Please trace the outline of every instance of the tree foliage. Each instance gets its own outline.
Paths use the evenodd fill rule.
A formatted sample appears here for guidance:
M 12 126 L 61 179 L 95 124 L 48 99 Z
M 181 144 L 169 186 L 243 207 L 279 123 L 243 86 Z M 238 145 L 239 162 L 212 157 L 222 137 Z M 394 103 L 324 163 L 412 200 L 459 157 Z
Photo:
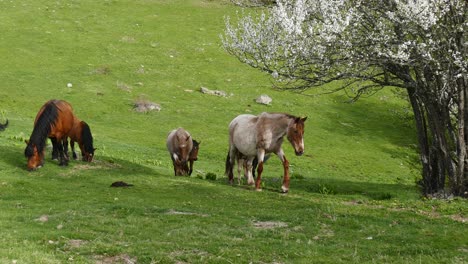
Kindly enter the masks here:
M 402 88 L 407 92 L 414 114 L 419 144 L 423 179 L 422 183 L 424 194 L 431 194 L 446 190 L 457 195 L 462 195 L 468 191 L 468 167 L 467 150 L 468 132 L 466 126 L 468 122 L 467 106 L 468 66 L 467 51 L 468 43 L 466 38 L 468 2 L 461 0 L 278 0 L 276 6 L 260 14 L 245 14 L 233 25 L 230 18 L 226 18 L 226 29 L 222 38 L 225 49 L 243 62 L 272 74 L 279 86 L 300 92 L 332 82 L 340 80 L 340 89 L 351 87 L 356 89 L 355 99 L 373 89 L 390 86 Z

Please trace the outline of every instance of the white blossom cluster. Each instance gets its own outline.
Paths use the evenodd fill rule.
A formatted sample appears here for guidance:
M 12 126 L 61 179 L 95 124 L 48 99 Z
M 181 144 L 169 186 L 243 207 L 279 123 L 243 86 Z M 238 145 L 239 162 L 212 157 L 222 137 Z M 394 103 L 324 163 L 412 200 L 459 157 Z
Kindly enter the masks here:
M 225 49 L 245 63 L 280 76 L 279 80 L 295 81 L 300 80 L 310 86 L 317 85 L 337 79 L 358 78 L 373 81 L 378 71 L 407 67 L 414 68 L 430 67 L 433 75 L 443 76 L 443 80 L 466 77 L 468 70 L 466 31 L 468 14 L 466 0 L 278 0 L 277 5 L 270 10 L 259 15 L 242 15 L 236 25 L 231 25 L 229 17 L 226 21 L 226 30 L 222 38 Z M 407 81 L 400 76 L 395 77 L 401 84 Z

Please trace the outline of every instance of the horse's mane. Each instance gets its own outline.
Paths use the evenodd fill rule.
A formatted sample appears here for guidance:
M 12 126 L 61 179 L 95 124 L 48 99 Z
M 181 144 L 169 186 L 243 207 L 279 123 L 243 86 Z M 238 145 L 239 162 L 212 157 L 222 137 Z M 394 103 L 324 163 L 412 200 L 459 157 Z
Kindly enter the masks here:
M 81 136 L 82 142 L 84 146 L 85 151 L 89 153 L 94 153 L 93 140 L 93 139 L 89 125 L 86 122 L 82 121 L 81 122 L 82 128 L 82 132 Z
M 267 112 L 267 114 L 272 115 L 282 115 L 288 118 L 294 119 L 298 118 L 295 116 L 287 113 L 281 112 Z
M 32 133 L 28 144 L 25 150 L 25 156 L 30 157 L 34 154 L 33 145 L 35 145 L 38 152 L 42 152 L 45 148 L 46 142 L 47 137 L 51 130 L 51 126 L 54 126 L 58 116 L 58 110 L 55 104 L 51 102 L 47 104 L 37 120 Z

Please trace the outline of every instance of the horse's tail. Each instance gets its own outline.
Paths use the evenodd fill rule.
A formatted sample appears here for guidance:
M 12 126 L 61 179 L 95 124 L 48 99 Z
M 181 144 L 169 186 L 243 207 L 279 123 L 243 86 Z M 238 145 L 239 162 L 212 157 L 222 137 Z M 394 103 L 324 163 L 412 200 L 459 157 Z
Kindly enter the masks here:
M 8 123 L 8 119 L 7 119 L 5 124 L 0 124 L 0 131 L 2 131 L 6 129 L 8 125 L 9 121 Z
M 235 165 L 231 163 L 230 150 L 228 150 L 227 157 L 226 156 L 225 171 L 225 175 L 228 176 L 232 175 L 233 165 Z

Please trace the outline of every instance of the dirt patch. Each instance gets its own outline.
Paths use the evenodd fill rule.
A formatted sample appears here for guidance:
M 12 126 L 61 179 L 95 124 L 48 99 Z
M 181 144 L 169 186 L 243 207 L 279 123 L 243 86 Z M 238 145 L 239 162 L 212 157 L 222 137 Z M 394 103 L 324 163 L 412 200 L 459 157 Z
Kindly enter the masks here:
M 345 205 L 351 205 L 349 206 L 354 205 L 352 206 L 356 205 L 360 205 L 364 203 L 361 201 L 356 200 L 352 200 L 350 201 L 345 201 L 341 203 Z
M 185 264 L 190 262 L 185 262 L 177 259 L 181 258 L 185 258 L 189 256 L 194 256 L 201 257 L 199 256 L 205 257 L 209 256 L 209 253 L 208 252 L 196 249 L 191 249 L 193 250 L 180 250 L 174 251 L 169 254 L 169 257 L 175 261 L 174 263 L 181 264 Z
M 172 215 L 191 215 L 204 217 L 208 217 L 210 215 L 205 214 L 201 214 L 197 213 L 189 212 L 178 211 L 173 209 L 171 209 L 165 214 Z
M 87 163 L 85 163 L 74 165 L 73 168 L 60 174 L 62 176 L 66 176 L 73 175 L 74 173 L 78 171 L 91 170 L 114 169 L 123 167 L 119 164 L 113 162 L 105 161 L 95 160 L 91 163 L 93 164 Z
M 450 218 L 455 221 L 463 223 L 467 223 L 468 222 L 468 218 L 463 216 L 459 214 L 457 215 L 451 215 Z
M 135 257 L 133 258 L 126 254 L 119 254 L 121 255 L 111 256 L 95 256 L 96 262 L 94 263 L 99 264 L 118 264 L 116 263 L 123 264 L 133 264 L 137 263 L 137 258 Z
M 34 220 L 38 222 L 44 223 L 49 221 L 49 216 L 47 215 L 42 215 L 38 218 Z
M 88 243 L 88 241 L 84 240 L 76 239 L 72 239 L 67 242 L 68 247 L 72 249 L 75 248 L 79 248 L 84 245 Z
M 252 223 L 255 228 L 264 229 L 268 229 L 279 228 L 288 227 L 288 224 L 284 222 L 278 221 L 256 221 Z

